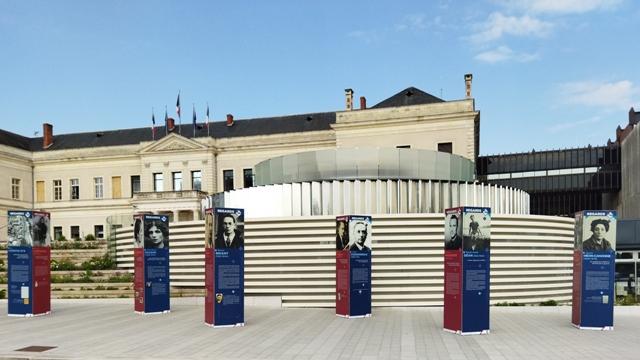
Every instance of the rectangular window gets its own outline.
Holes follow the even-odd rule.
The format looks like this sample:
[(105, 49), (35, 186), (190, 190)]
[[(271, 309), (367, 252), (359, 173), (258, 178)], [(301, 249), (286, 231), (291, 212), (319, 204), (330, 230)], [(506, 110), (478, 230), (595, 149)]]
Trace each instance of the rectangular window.
[(54, 240), (59, 240), (62, 236), (62, 227), (60, 226), (55, 226), (54, 229)]
[(79, 226), (71, 226), (70, 229), (70, 234), (72, 239), (80, 239), (80, 230)]
[(44, 181), (37, 181), (36, 184), (36, 201), (39, 202), (44, 202), (45, 200), (45, 185)]
[(17, 178), (12, 178), (11, 183), (11, 189), (12, 199), (16, 200), (20, 200), (20, 184), (21, 180)]
[(70, 198), (71, 200), (75, 200), (79, 199), (79, 179), (70, 179)]
[(103, 178), (101, 177), (94, 177), (94, 194), (96, 199), (102, 199), (103, 197), (103, 189), (104, 191)]
[(438, 143), (438, 150), (439, 152), (452, 153), (452, 143), (450, 142), (446, 142), (448, 143)]
[(54, 200), (55, 201), (62, 200), (62, 180), (53, 180)]
[(192, 190), (196, 190), (201, 191), (202, 189), (202, 173), (200, 170), (196, 170), (191, 172)]
[(155, 192), (159, 192), (163, 191), (163, 174), (161, 173), (154, 173), (153, 176), (154, 190)]
[(138, 175), (133, 175), (135, 176), (131, 176), (131, 197), (133, 197), (133, 195), (140, 192), (141, 191), (141, 187), (140, 176)]
[(122, 184), (121, 177), (119, 176), (112, 176), (111, 186), (112, 190), (112, 199), (117, 199), (122, 198)]
[(233, 190), (234, 188), (234, 181), (233, 170), (223, 170), (223, 181), (224, 191)]
[(182, 189), (182, 172), (172, 172), (173, 191), (181, 191)]
[(96, 239), (103, 239), (104, 237), (104, 226), (102, 225), (94, 225), (94, 235)]
[(250, 169), (243, 169), (243, 173), (244, 185), (245, 188), (254, 186), (253, 185), (253, 170), (249, 168)]

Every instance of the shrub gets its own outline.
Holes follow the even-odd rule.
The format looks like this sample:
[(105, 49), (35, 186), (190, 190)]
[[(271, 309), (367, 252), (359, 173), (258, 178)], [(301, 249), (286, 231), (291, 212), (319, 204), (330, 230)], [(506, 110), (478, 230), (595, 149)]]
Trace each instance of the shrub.
[(539, 306), (556, 306), (558, 305), (557, 301), (553, 300), (546, 300), (548, 301), (544, 301), (540, 302)]
[(107, 281), (107, 282), (112, 283), (129, 283), (133, 281), (133, 274), (128, 273), (120, 274), (116, 273), (116, 274), (109, 277)]
[(93, 274), (91, 271), (92, 270), (86, 270), (80, 277), (78, 280), (82, 281), (80, 282), (85, 282), (89, 283), (94, 282), (92, 278)]
[(88, 241), (92, 241), (96, 240), (95, 236), (93, 234), (89, 234), (85, 236), (85, 240)]
[(6, 271), (6, 269), (5, 265), (4, 260), (0, 259), (0, 271)]
[(0, 284), (6, 284), (7, 282), (7, 276), (1, 275), (0, 276)]
[(77, 267), (70, 259), (66, 258), (62, 258), (64, 259), (56, 260), (51, 259), (51, 270), (54, 271), (62, 271), (77, 270)]
[(107, 254), (103, 255), (105, 256), (99, 257), (92, 257), (90, 260), (86, 261), (81, 264), (82, 269), (87, 270), (107, 270), (116, 268), (116, 264), (114, 260)]
[(524, 304), (515, 302), (510, 302), (504, 301), (506, 302), (500, 302), (495, 304), (495, 306), (524, 306)]
[(6, 289), (1, 289), (0, 292), (0, 299), (5, 299), (6, 297)]
[(67, 239), (64, 235), (60, 235), (56, 240), (56, 241), (60, 241), (63, 242), (67, 241)]
[(639, 303), (638, 302), (635, 295), (631, 294), (626, 294), (628, 295), (618, 297), (616, 300), (616, 305), (628, 306), (629, 305), (636, 305)]

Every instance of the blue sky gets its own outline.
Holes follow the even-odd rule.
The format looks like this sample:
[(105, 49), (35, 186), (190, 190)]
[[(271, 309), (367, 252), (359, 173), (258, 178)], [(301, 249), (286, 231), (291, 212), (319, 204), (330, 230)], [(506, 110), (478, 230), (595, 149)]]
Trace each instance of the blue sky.
[(25, 1), (1, 0), (0, 7), (0, 107), (3, 113), (0, 128), (29, 137), (42, 130), (43, 121), (54, 124), (54, 134), (150, 126), (152, 107), (160, 124), (166, 106), (173, 117), (177, 93), (180, 89), (184, 123), (190, 122), (193, 103), (201, 121), (208, 101), (214, 120), (221, 120), (230, 112), (238, 119), (344, 109), (344, 88), (353, 88), (356, 97), (366, 96), (370, 106), (411, 85), (450, 101), (464, 97), (464, 73), (474, 73), (473, 94), (481, 114), (481, 154), (492, 154), (602, 144), (615, 136), (615, 127), (627, 124), (629, 107), (640, 109), (640, 48), (636, 37), (640, 34), (640, 4), (631, 0), (340, 1), (303, 2), (299, 1), (152, 1)]

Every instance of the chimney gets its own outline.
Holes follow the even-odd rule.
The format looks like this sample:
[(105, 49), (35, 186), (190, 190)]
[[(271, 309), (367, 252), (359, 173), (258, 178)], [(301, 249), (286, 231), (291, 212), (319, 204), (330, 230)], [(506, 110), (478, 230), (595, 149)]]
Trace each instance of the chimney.
[(53, 143), (53, 127), (51, 124), (47, 123), (43, 123), (43, 146), (42, 144), (43, 149), (46, 149), (50, 147)]
[(174, 118), (169, 117), (167, 120), (166, 126), (167, 128), (167, 132), (172, 132), (174, 130), (175, 126), (175, 122)]
[(233, 126), (234, 122), (234, 118), (232, 114), (227, 114), (226, 117), (226, 125), (230, 127), (231, 126)]
[(465, 74), (465, 85), (466, 93), (465, 97), (468, 99), (472, 98), (471, 92), (472, 78), (473, 78), (472, 74)]
[(350, 89), (345, 89), (346, 103), (346, 110), (349, 111), (353, 110), (353, 94), (354, 94), (353, 90), (349, 88)]
[(360, 110), (365, 110), (367, 108), (366, 105), (366, 98), (363, 96), (361, 96), (360, 99)]

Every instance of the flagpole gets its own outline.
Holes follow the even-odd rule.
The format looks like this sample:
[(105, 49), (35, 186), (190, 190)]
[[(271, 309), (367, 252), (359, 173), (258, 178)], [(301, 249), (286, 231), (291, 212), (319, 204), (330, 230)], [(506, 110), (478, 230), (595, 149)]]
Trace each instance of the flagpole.
[(155, 141), (155, 118), (154, 109), (152, 106), (152, 140)]
[(176, 108), (177, 114), (179, 118), (179, 132), (181, 135), (181, 116), (180, 99), (180, 89), (179, 92), (177, 100)]
[(193, 115), (193, 138), (197, 137), (196, 136), (196, 118), (195, 107), (195, 103), (192, 103)]
[(168, 118), (167, 107), (165, 104), (165, 120), (164, 118), (165, 124), (165, 135), (168, 135)]
[(207, 133), (207, 137), (211, 136), (210, 135), (210, 131), (209, 120), (210, 122), (209, 115), (209, 105), (207, 101), (206, 121)]

